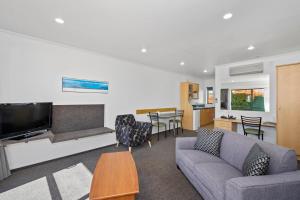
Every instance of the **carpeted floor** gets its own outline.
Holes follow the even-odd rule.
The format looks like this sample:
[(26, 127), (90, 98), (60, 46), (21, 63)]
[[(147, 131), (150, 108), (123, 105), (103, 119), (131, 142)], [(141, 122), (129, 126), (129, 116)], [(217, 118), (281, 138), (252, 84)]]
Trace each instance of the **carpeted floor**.
[[(175, 138), (171, 134), (165, 139), (161, 133), (160, 141), (157, 141), (157, 136), (154, 134), (152, 147), (151, 150), (147, 144), (133, 149), (133, 154), (136, 164), (139, 176), (140, 192), (137, 198), (139, 200), (201, 200), (201, 197), (181, 172), (176, 168), (175, 159)], [(123, 151), (128, 149), (122, 146), (117, 148), (113, 146), (108, 147), (102, 148), (79, 154), (59, 159), (36, 165), (13, 171), (13, 174), (8, 178), (0, 182), (0, 193), (23, 185), (26, 183), (42, 178), (46, 177), (51, 196), (53, 200), (62, 200), (55, 178), (53, 174), (61, 170), (69, 168), (71, 166), (81, 163), (85, 166), (92, 172), (100, 155), (105, 152)], [(196, 133), (185, 131), (183, 135), (179, 133), (179, 137), (186, 136), (195, 136)], [(84, 198), (80, 198), (80, 200), (86, 199), (87, 195), (85, 195)]]
[[(133, 149), (133, 154), (136, 164), (139, 176), (140, 192), (137, 198), (139, 200), (193, 200), (202, 199), (201, 197), (180, 171), (176, 168), (175, 159), (175, 138), (171, 134), (165, 139), (162, 133), (159, 142), (155, 134), (151, 150), (147, 144)], [(0, 182), (0, 193), (40, 178), (46, 177), (50, 191), (53, 200), (61, 200), (62, 198), (60, 194), (56, 183), (53, 177), (53, 173), (69, 167), (78, 163), (82, 163), (92, 172), (101, 153), (107, 152), (128, 150), (126, 148), (121, 146), (117, 148), (113, 146), (103, 148), (55, 160), (29, 167), (14, 171), (12, 175), (5, 180)], [(184, 135), (180, 133), (179, 136), (192, 136), (196, 133), (185, 131)]]

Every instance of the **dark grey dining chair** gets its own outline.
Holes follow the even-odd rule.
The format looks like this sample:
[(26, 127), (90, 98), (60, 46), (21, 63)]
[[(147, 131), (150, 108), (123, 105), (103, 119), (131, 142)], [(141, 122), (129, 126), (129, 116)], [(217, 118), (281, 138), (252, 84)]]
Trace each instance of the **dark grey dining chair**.
[(150, 112), (149, 115), (150, 121), (152, 125), (152, 126), (157, 127), (158, 131), (158, 141), (159, 139), (159, 133), (160, 133), (159, 131), (160, 127), (164, 127), (165, 129), (165, 137), (167, 137), (167, 124), (163, 122), (160, 122), (159, 119), (159, 115), (156, 111), (156, 113), (151, 112), (153, 113)]
[(264, 139), (264, 132), (265, 131), (261, 130), (261, 126), (262, 118), (260, 117), (249, 117), (241, 116), (241, 118), (244, 134), (245, 135), (247, 136), (249, 134), (253, 135), (257, 135), (258, 137), (258, 139)]
[[(175, 126), (177, 135), (178, 135), (178, 131), (179, 127), (178, 125), (180, 124), (181, 132), (183, 135), (183, 128), (182, 121), (184, 114), (184, 110), (177, 110), (175, 111), (175, 115), (176, 115), (178, 116), (174, 118), (169, 120), (169, 131), (171, 130), (170, 128), (172, 123)], [(176, 123), (176, 127), (175, 125)]]

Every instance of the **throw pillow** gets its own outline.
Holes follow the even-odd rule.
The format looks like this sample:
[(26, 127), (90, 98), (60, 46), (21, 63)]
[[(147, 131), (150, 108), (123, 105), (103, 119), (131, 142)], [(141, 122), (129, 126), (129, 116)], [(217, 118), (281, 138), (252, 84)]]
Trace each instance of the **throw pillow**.
[(208, 129), (202, 128), (204, 129), (199, 129), (198, 132), (197, 140), (194, 146), (194, 149), (206, 152), (218, 157), (220, 156), (220, 149), (222, 138), (224, 133), (220, 131), (213, 131)]
[(255, 144), (251, 149), (246, 158), (243, 165), (243, 175), (246, 176), (256, 176), (265, 175), (267, 172), (269, 166), (270, 158), (268, 154), (264, 152), (258, 144)]

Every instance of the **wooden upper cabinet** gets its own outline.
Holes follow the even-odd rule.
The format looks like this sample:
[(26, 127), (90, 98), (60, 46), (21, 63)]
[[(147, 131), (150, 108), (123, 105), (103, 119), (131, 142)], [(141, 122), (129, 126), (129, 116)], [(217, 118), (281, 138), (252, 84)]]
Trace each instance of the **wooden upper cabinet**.
[(199, 93), (199, 84), (192, 84), (192, 89), (193, 93)]
[(199, 84), (193, 83), (191, 85), (190, 83), (191, 90), (192, 92), (190, 96), (192, 97), (190, 98), (197, 99), (199, 98)]

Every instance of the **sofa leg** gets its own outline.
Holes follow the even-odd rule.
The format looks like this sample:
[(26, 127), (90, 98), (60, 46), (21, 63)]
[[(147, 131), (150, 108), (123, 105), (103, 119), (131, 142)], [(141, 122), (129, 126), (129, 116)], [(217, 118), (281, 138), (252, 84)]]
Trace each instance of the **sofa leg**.
[(180, 170), (181, 172), (181, 170), (178, 165), (176, 165), (178, 170)]
[(116, 147), (119, 147), (119, 141), (117, 141)]
[(151, 141), (149, 139), (148, 143), (150, 148), (152, 147)]
[(132, 152), (132, 147), (129, 146), (128, 150), (130, 151), (128, 152)]

